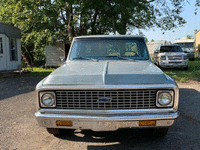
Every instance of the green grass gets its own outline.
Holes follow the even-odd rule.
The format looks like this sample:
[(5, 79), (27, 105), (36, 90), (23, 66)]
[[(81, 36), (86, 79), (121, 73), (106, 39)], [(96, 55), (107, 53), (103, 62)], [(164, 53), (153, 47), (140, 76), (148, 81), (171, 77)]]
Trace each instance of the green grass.
[(163, 69), (163, 71), (175, 80), (181, 82), (185, 82), (191, 80), (200, 81), (200, 59), (198, 59), (194, 61), (189, 61), (189, 68), (188, 70), (176, 69)]
[(34, 68), (26, 68), (22, 69), (26, 71), (25, 72), (29, 70), (32, 70), (32, 72), (27, 73), (23, 73), (24, 76), (31, 76), (44, 77), (48, 76), (51, 72), (55, 70), (54, 68), (47, 69), (32, 67)]

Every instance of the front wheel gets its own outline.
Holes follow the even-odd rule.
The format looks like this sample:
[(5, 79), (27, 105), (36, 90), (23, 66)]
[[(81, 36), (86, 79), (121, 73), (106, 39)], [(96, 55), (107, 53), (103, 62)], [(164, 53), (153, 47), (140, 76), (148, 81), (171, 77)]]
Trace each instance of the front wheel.
[(163, 136), (167, 135), (169, 128), (155, 128), (157, 129), (152, 129), (152, 133), (154, 137), (165, 137)]
[(62, 129), (54, 128), (47, 128), (47, 132), (54, 135), (61, 135), (62, 133)]
[(187, 66), (182, 69), (184, 70), (188, 70), (188, 66)]
[(159, 62), (157, 60), (156, 65), (156, 66), (160, 68), (161, 69), (163, 68), (161, 67)]
[(196, 59), (194, 58), (189, 59), (192, 61), (193, 61)]
[(71, 129), (67, 129), (53, 128), (47, 128), (47, 132), (56, 136), (57, 135), (63, 135), (67, 134), (71, 131), (74, 131)]

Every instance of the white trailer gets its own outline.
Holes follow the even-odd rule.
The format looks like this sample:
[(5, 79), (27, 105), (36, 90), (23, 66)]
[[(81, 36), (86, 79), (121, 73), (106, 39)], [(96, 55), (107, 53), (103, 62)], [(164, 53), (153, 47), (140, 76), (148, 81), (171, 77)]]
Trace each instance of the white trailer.
[(21, 39), (20, 41), (21, 36), (21, 32), (18, 28), (2, 23), (0, 23), (0, 71), (17, 70), (21, 68)]
[(182, 50), (186, 53), (187, 53), (187, 54), (189, 58), (189, 59), (194, 60), (195, 54), (194, 46), (195, 48), (194, 43), (195, 45), (195, 39), (189, 39), (183, 38), (179, 40), (175, 40), (174, 43), (180, 46), (181, 46)]
[(68, 53), (70, 48), (70, 42), (68, 41), (65, 42), (61, 41), (57, 41), (55, 45), (54, 46), (50, 45), (49, 45), (45, 47), (46, 57), (46, 62), (45, 66), (48, 67), (57, 67), (61, 65), (62, 65), (62, 63), (59, 58), (67, 58)]

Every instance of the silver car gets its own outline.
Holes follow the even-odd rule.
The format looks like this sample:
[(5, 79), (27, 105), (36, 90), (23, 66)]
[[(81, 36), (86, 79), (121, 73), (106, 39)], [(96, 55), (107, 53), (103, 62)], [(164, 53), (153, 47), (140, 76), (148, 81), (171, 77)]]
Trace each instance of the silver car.
[(187, 54), (184, 53), (179, 45), (173, 44), (169, 45), (161, 45), (156, 48), (154, 52), (154, 59), (155, 64), (162, 68), (183, 68), (184, 70), (188, 70), (188, 64), (189, 60)]
[(162, 136), (166, 135), (169, 127), (173, 125), (175, 120), (179, 115), (178, 109), (179, 93), (179, 89), (175, 81), (167, 75), (162, 72), (157, 66), (152, 63), (143, 37), (139, 36), (81, 36), (73, 39), (69, 54), (65, 64), (50, 74), (50, 75), (39, 82), (36, 88), (36, 99), (37, 111), (35, 115), (40, 126), (47, 128), (47, 131), (52, 134), (61, 134), (70, 129), (90, 129), (94, 131), (112, 131), (121, 128), (148, 128), (148, 133), (157, 136)]

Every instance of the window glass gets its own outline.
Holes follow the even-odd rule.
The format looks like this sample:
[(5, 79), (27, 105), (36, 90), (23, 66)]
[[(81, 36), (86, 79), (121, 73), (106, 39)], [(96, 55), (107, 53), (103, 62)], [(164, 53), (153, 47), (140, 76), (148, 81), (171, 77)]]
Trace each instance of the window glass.
[(1, 36), (0, 39), (0, 54), (3, 54), (3, 41)]
[(161, 52), (182, 52), (182, 50), (180, 46), (161, 46), (160, 51)]
[(82, 57), (102, 59), (119, 59), (119, 57), (125, 57), (131, 59), (142, 59), (146, 60), (148, 59), (148, 55), (146, 46), (144, 41), (142, 38), (137, 38), (139, 39), (108, 39), (110, 40), (102, 39), (86, 39), (82, 40), (80, 39), (76, 41), (74, 41), (71, 52), (70, 56), (70, 60), (71, 59)]
[(14, 60), (12, 61), (17, 60), (17, 56), (16, 45), (14, 37), (13, 39), (12, 37), (10, 41), (11, 45), (11, 60)]

